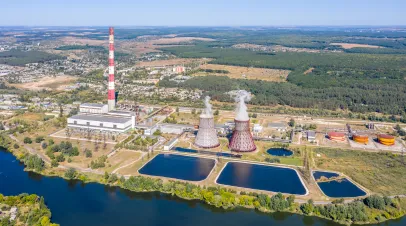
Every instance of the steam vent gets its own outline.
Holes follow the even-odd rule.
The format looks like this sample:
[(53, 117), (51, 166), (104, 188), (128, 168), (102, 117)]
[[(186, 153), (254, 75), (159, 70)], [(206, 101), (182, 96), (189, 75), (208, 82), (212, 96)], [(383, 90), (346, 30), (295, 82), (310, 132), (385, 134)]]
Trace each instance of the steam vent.
[(200, 118), (199, 129), (194, 143), (197, 147), (204, 148), (214, 148), (219, 146), (220, 145), (216, 132), (214, 125), (214, 118), (211, 116), (201, 115)]
[(251, 134), (249, 124), (250, 126), (250, 122), (249, 120), (245, 121), (242, 121), (235, 119), (235, 129), (231, 138), (230, 142), (229, 147), (232, 151), (239, 152), (251, 152), (256, 150), (256, 145), (255, 145)]

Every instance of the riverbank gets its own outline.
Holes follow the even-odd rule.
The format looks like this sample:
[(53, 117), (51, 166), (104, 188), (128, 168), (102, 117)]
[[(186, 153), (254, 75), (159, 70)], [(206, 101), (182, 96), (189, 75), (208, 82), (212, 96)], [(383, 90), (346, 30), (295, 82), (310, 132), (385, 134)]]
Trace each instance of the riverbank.
[[(235, 190), (219, 187), (204, 187), (185, 182), (166, 180), (141, 176), (130, 177), (129, 179), (119, 178), (113, 175), (97, 175), (90, 173), (79, 173), (73, 170), (73, 174), (67, 174), (65, 169), (44, 167), (46, 168), (37, 173), (48, 176), (56, 176), (71, 179), (81, 180), (84, 183), (94, 182), (113, 186), (117, 186), (131, 191), (140, 192), (150, 192), (157, 191), (190, 200), (200, 200), (214, 206), (229, 209), (240, 207), (251, 209), (256, 209), (263, 212), (287, 212), (320, 217), (344, 224), (358, 223), (367, 224), (381, 222), (391, 219), (399, 218), (405, 214), (406, 202), (403, 198), (390, 199), (391, 202), (387, 201), (384, 206), (377, 208), (373, 206), (368, 206), (366, 200), (362, 200), (349, 203), (338, 203), (326, 205), (315, 205), (310, 201), (305, 204), (293, 203), (294, 196), (283, 197), (280, 193), (271, 197), (264, 194), (239, 192)], [(24, 161), (27, 154), (15, 152), (12, 154)], [(34, 170), (26, 167), (26, 170)], [(384, 200), (382, 197), (378, 200)]]
[(0, 225), (5, 226), (9, 226), (30, 225), (53, 226), (59, 226), (59, 224), (51, 223), (51, 212), (44, 203), (44, 199), (34, 194), (30, 195), (26, 194), (21, 194), (17, 196), (4, 196), (0, 193)]

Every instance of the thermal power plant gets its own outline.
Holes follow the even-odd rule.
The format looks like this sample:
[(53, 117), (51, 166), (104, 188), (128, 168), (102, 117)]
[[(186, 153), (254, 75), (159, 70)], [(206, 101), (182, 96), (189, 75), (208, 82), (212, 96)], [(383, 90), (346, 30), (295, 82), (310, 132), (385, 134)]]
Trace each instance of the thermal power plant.
[(234, 120), (235, 124), (235, 128), (231, 137), (229, 145), (229, 150), (237, 152), (251, 152), (256, 150), (256, 146), (253, 139), (250, 129), (250, 120), (248, 115), (247, 108), (245, 102), (250, 100), (250, 93), (243, 90), (240, 90), (237, 94), (236, 100), (237, 104), (236, 111), (236, 116)]
[(109, 65), (108, 69), (109, 73), (108, 82), (108, 110), (111, 111), (115, 109), (115, 80), (114, 76), (115, 72), (114, 57), (114, 28), (110, 26), (109, 31), (109, 61)]
[(395, 137), (390, 135), (384, 134), (380, 134), (376, 137), (378, 138), (378, 142), (382, 144), (387, 146), (391, 146), (395, 144)]
[(199, 128), (195, 141), (194, 145), (200, 148), (207, 148), (205, 149), (218, 147), (220, 145), (215, 128), (214, 119), (214, 117), (212, 111), (211, 104), (209, 103), (210, 97), (206, 96), (204, 103), (205, 103), (205, 108), (201, 115), (200, 114)]

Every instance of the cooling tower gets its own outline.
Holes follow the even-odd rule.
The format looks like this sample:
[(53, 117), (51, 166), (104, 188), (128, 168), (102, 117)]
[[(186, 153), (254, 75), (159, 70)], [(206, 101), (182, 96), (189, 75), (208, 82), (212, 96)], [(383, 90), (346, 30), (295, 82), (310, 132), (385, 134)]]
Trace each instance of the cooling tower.
[(214, 118), (211, 116), (202, 115), (200, 116), (199, 129), (194, 143), (197, 147), (209, 149), (210, 148), (214, 148), (219, 146), (220, 145), (214, 125)]
[(250, 122), (249, 120), (245, 121), (237, 120), (235, 118), (235, 128), (229, 144), (229, 148), (233, 151), (240, 152), (251, 152), (256, 150), (256, 145), (255, 145), (251, 134), (250, 127)]

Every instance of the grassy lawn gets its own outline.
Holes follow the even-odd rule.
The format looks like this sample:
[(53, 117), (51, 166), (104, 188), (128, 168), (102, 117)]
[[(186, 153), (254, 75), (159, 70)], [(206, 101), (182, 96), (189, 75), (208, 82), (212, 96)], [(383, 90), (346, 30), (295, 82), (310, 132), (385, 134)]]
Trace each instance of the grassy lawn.
[(320, 169), (332, 170), (341, 172), (347, 175), (354, 180), (371, 191), (377, 193), (387, 195), (393, 195), (406, 194), (406, 157), (389, 153), (374, 153), (359, 151), (354, 151), (337, 149), (319, 148), (313, 148), (314, 153), (319, 153), (322, 157), (314, 157), (315, 162), (317, 167)]
[(109, 172), (109, 173), (121, 166), (123, 166), (132, 162), (138, 159), (141, 155), (142, 154), (138, 152), (130, 151), (123, 150), (118, 152), (109, 158), (108, 161), (111, 166), (106, 168), (105, 167), (105, 171)]

